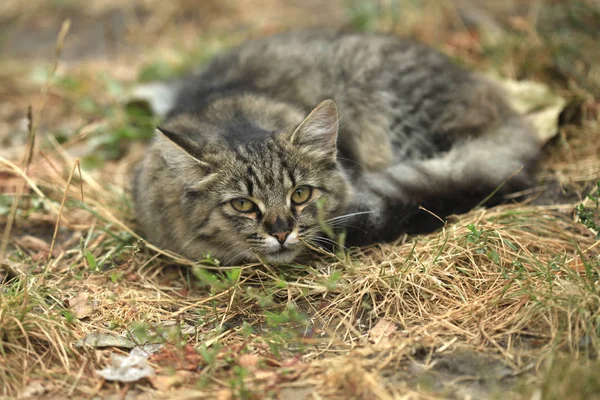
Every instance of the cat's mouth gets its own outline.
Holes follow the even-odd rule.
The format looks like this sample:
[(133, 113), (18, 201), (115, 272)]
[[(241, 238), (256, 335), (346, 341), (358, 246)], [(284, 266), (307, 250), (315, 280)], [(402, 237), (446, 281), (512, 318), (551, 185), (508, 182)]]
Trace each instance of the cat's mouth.
[(265, 262), (276, 264), (280, 264), (289, 263), (293, 261), (296, 257), (301, 249), (298, 247), (290, 248), (280, 247), (282, 248), (273, 251), (263, 252), (261, 255)]

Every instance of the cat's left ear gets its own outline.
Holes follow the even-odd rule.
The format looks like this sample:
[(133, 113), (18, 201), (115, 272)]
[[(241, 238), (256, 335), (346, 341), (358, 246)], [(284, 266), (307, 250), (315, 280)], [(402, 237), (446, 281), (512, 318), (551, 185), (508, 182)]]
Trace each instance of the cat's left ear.
[(190, 168), (197, 170), (199, 167), (207, 173), (213, 169), (211, 165), (203, 160), (203, 150), (199, 144), (189, 139), (185, 136), (157, 126), (157, 139), (161, 144), (163, 157), (168, 165), (183, 170)]
[(293, 144), (305, 149), (310, 153), (320, 158), (335, 159), (337, 152), (337, 143), (338, 123), (339, 121), (337, 107), (333, 100), (324, 100), (316, 106), (297, 128), (293, 133), (290, 140)]

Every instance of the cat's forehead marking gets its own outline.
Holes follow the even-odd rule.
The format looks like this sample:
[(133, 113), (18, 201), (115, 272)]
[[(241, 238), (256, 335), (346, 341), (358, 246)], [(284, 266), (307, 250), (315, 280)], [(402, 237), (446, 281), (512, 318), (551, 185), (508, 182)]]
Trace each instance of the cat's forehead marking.
[(236, 179), (244, 188), (248, 195), (265, 199), (266, 202), (271, 205), (286, 201), (287, 194), (291, 188), (295, 187), (297, 180), (297, 174), (295, 166), (291, 159), (287, 151), (280, 146), (273, 140), (264, 141), (251, 143), (244, 146), (239, 146), (236, 150), (236, 160), (241, 164)]

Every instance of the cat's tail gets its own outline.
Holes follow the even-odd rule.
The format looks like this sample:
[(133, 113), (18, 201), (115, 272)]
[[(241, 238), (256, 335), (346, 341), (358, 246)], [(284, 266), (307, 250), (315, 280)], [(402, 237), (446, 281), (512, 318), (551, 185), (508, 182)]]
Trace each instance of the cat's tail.
[(513, 116), (499, 126), (480, 136), (456, 143), (450, 151), (435, 158), (398, 164), (381, 171), (364, 173), (354, 185), (355, 193), (347, 213), (355, 215), (346, 221), (348, 243), (352, 245), (362, 245), (378, 241), (391, 241), (403, 233), (413, 233), (430, 231), (442, 225), (441, 221), (432, 214), (443, 218), (449, 215), (468, 211), (487, 198), (496, 204), (505, 194), (519, 190), (531, 183), (535, 165), (540, 153), (541, 144), (533, 128), (521, 117)]

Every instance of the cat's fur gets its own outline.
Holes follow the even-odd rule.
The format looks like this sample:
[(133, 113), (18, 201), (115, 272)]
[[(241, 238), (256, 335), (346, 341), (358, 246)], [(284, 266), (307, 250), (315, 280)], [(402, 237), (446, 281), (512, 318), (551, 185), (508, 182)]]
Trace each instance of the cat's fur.
[[(432, 229), (439, 221), (420, 206), (442, 217), (471, 208), (505, 182), (500, 192), (513, 190), (526, 184), (541, 147), (532, 128), (506, 104), (499, 89), (482, 77), (464, 70), (431, 48), (390, 36), (377, 34), (321, 33), (289, 33), (249, 42), (214, 59), (201, 73), (174, 86), (175, 101), (136, 173), (134, 192), (138, 222), (150, 241), (197, 260), (208, 252), (227, 264), (257, 259), (275, 263), (290, 262), (305, 249), (303, 241), (324, 245), (330, 239), (319, 233), (322, 221), (348, 232), (346, 243), (356, 245), (395, 239), (401, 232), (417, 232)], [(290, 197), (301, 184), (314, 188), (311, 200), (300, 206), (291, 205)], [(259, 207), (251, 214), (237, 212), (230, 201), (239, 198), (251, 199)]]

